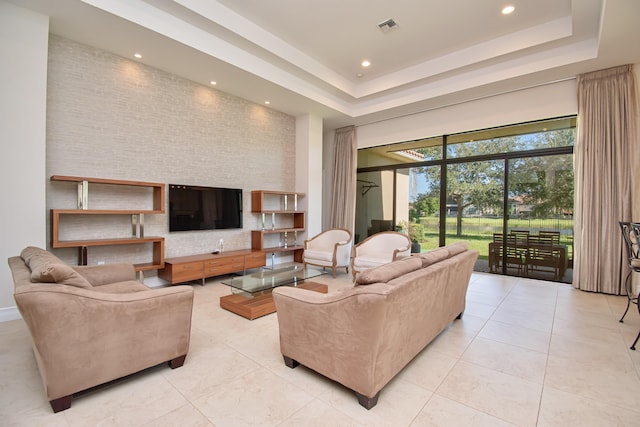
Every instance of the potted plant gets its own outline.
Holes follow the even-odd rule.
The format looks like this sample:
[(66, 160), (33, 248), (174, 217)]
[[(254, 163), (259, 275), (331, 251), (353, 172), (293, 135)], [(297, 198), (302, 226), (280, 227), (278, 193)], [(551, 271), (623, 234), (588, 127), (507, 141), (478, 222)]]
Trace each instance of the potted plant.
[(403, 220), (399, 222), (396, 226), (396, 231), (408, 235), (412, 243), (411, 248), (411, 253), (421, 253), (421, 247), (420, 243), (423, 239), (424, 233), (424, 228), (422, 224), (409, 222)]
[(422, 224), (418, 223), (408, 223), (408, 234), (410, 239), (412, 243), (411, 248), (411, 253), (421, 253), (421, 247), (420, 243), (423, 239), (424, 235), (424, 228)]

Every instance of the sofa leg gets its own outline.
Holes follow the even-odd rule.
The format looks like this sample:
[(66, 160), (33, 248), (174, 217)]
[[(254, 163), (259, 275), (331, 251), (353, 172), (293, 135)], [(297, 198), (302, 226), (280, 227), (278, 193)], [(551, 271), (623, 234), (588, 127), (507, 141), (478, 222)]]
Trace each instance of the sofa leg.
[(369, 410), (375, 406), (376, 406), (380, 392), (376, 393), (374, 396), (370, 397), (365, 396), (355, 391), (359, 404), (368, 410)]
[(294, 368), (298, 366), (299, 366), (299, 362), (293, 359), (283, 355), (284, 362), (286, 366), (293, 369)]
[(171, 369), (175, 369), (180, 367), (183, 366), (184, 362), (186, 358), (186, 355), (183, 355), (168, 361), (168, 365), (169, 365)]
[(70, 408), (71, 406), (72, 399), (73, 395), (69, 395), (57, 399), (51, 400), (50, 403), (54, 413), (58, 413), (59, 412)]

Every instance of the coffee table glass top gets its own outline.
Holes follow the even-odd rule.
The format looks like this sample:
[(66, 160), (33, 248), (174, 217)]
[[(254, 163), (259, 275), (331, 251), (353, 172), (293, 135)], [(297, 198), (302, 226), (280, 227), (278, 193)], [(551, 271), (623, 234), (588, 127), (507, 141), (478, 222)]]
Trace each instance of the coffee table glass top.
[(264, 269), (258, 272), (241, 276), (233, 277), (222, 281), (222, 283), (244, 292), (251, 293), (255, 293), (281, 286), (294, 286), (307, 280), (327, 273), (324, 270), (311, 267), (304, 267), (303, 264), (293, 264), (287, 266), (274, 269)]

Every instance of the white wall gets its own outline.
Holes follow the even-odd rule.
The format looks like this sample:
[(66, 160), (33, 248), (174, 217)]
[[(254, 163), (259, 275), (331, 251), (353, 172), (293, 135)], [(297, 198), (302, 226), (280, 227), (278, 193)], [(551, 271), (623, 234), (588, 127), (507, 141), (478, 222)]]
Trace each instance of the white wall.
[[(165, 257), (174, 257), (209, 252), (216, 248), (219, 239), (223, 237), (225, 251), (251, 248), (251, 230), (258, 228), (259, 216), (251, 212), (251, 190), (295, 191), (296, 187), (295, 165), (296, 155), (295, 118), (285, 114), (148, 66), (143, 63), (52, 35), (49, 42), (47, 157), (47, 175), (66, 175), (243, 189), (244, 196), (243, 229), (168, 232), (168, 215), (145, 215), (145, 235), (165, 237)], [(126, 217), (65, 218), (68, 239), (80, 239), (126, 237), (130, 231)], [(116, 262), (150, 262), (150, 248), (136, 246), (89, 247), (89, 264)], [(47, 208), (74, 208), (77, 199), (73, 184), (47, 181)], [(89, 204), (95, 209), (129, 209), (137, 206), (138, 198), (128, 189), (116, 188), (118, 198), (100, 206), (106, 197), (92, 198), (96, 192), (89, 189)], [(55, 254), (68, 263), (77, 263), (76, 249), (53, 249)], [(145, 277), (153, 276), (155, 272), (146, 272)]]
[(308, 237), (314, 236), (322, 231), (323, 180), (321, 178), (323, 174), (323, 162), (322, 121), (319, 117), (311, 115), (296, 117), (296, 191), (306, 193), (304, 208), (307, 212), (306, 217), (306, 232)]
[(577, 114), (576, 80), (569, 80), (537, 87), (525, 89), (415, 114), (357, 127), (358, 149), (417, 139), (524, 122), (573, 114)]
[[(293, 117), (95, 48), (48, 34), (48, 19), (0, 1), (0, 52), (2, 56), (2, 128), (4, 135), (1, 173), (4, 179), (1, 248), (4, 259), (18, 254), (27, 244), (48, 248), (47, 215), (50, 208), (75, 208), (76, 192), (73, 184), (49, 181), (51, 174), (239, 188), (244, 190), (244, 229), (169, 233), (166, 215), (145, 215), (145, 235), (165, 236), (165, 257), (207, 252), (214, 248), (221, 237), (225, 239), (225, 249), (245, 249), (251, 246), (250, 231), (258, 228), (259, 218), (250, 208), (252, 190), (308, 191), (296, 184), (296, 123)], [(139, 262), (149, 261), (150, 252), (141, 245), (89, 248), (89, 263), (126, 261)], [(98, 228), (75, 217), (68, 222), (75, 232), (98, 233), (86, 238), (124, 237), (113, 232), (128, 234), (131, 228), (119, 218), (101, 217)], [(13, 299), (13, 283), (6, 262), (1, 264), (2, 282), (0, 297), (0, 315), (6, 320), (17, 317)], [(137, 200), (137, 192), (123, 189), (111, 200), (115, 205), (99, 206), (94, 186), (89, 192), (89, 203), (96, 208), (126, 209), (130, 200)], [(78, 262), (75, 249), (54, 249), (54, 253), (70, 264)], [(319, 178), (309, 177), (308, 181), (321, 182)], [(321, 136), (321, 129), (312, 129)]]
[(13, 281), (6, 261), (9, 257), (18, 255), (25, 246), (32, 245), (43, 247), (46, 241), (45, 178), (45, 143), (48, 30), (48, 18), (0, 0), (0, 99), (0, 131), (2, 135), (2, 155), (0, 159), (0, 197), (2, 204), (0, 211), (0, 308), (0, 321), (18, 318), (13, 297)]

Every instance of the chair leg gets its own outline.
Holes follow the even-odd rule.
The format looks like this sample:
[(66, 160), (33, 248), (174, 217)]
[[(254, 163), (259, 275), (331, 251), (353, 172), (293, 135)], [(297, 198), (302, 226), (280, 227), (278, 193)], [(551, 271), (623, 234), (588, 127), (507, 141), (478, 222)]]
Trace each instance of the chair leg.
[(368, 410), (369, 410), (375, 406), (376, 406), (379, 396), (380, 392), (376, 393), (375, 395), (371, 397), (365, 396), (357, 392), (354, 393), (356, 394), (359, 404)]
[(286, 366), (292, 369), (298, 366), (299, 366), (299, 362), (287, 356), (285, 356), (283, 355), (284, 362)]
[(57, 399), (52, 400), (49, 402), (51, 406), (54, 413), (58, 413), (59, 412), (70, 408), (71, 406), (73, 396), (72, 395), (68, 395)]
[(175, 369), (180, 367), (183, 366), (184, 362), (186, 358), (186, 354), (181, 356), (180, 356), (170, 360), (167, 362), (169, 366), (171, 369)]
[(636, 347), (636, 344), (640, 338), (640, 330), (634, 341), (631, 347), (630, 348), (630, 349), (635, 351), (636, 350), (635, 345)]
[[(623, 320), (627, 313), (629, 309), (631, 302), (632, 299), (630, 295), (630, 291), (628, 286), (628, 282), (630, 278), (631, 272), (629, 272), (625, 280), (625, 289), (627, 293), (627, 297), (628, 299), (626, 308), (622, 316), (618, 322), (623, 323)], [(639, 305), (639, 309), (640, 311), (640, 307)]]

